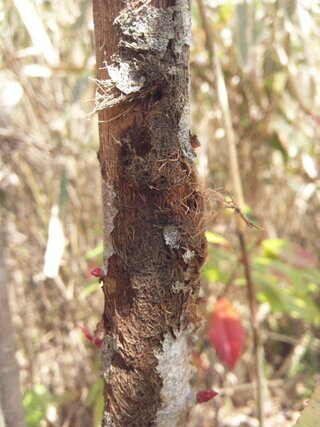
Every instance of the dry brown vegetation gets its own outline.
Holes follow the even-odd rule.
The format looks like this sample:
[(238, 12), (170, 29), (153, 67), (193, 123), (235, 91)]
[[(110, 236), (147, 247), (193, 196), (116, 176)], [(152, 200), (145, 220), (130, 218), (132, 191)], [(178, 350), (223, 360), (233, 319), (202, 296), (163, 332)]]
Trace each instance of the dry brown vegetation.
[[(95, 76), (91, 1), (31, 1), (5, 0), (0, 8), (1, 45), (0, 116), (1, 171), (0, 176), (1, 224), (5, 234), (5, 258), (16, 333), (17, 355), (29, 426), (96, 426), (101, 415), (99, 351), (86, 341), (77, 324), (86, 324), (93, 330), (102, 313), (102, 291), (88, 273), (90, 267), (101, 264), (101, 197), (99, 167), (97, 159), (98, 139), (96, 118), (87, 116), (94, 109), (95, 85), (89, 78)], [(319, 264), (320, 242), (320, 143), (319, 78), (320, 45), (317, 33), (320, 23), (320, 11), (316, 1), (275, 1), (238, 3), (208, 0), (205, 4), (227, 87), (233, 126), (237, 136), (237, 148), (245, 200), (251, 209), (249, 220), (258, 222), (264, 232), (250, 231), (249, 248), (253, 254), (261, 254), (261, 242), (266, 238), (288, 239), (306, 252), (293, 261), (296, 266), (307, 257), (312, 272)], [(290, 311), (275, 309), (266, 298), (260, 309), (265, 355), (265, 374), (269, 389), (266, 401), (267, 426), (291, 425), (304, 400), (318, 381), (319, 323)], [(205, 46), (205, 35), (195, 2), (193, 14), (194, 30), (191, 64), (192, 69), (193, 129), (202, 144), (197, 150), (199, 171), (208, 187), (215, 190), (231, 190), (225, 134), (214, 88), (215, 75), (210, 68)], [(246, 352), (234, 371), (229, 371), (220, 363), (205, 338), (197, 345), (207, 374), (198, 373), (194, 384), (199, 388), (219, 388), (221, 397), (204, 407), (197, 406), (190, 415), (190, 426), (212, 426), (215, 418), (217, 426), (256, 426), (253, 385), (252, 340), (248, 334)], [(199, 311), (207, 320), (216, 296), (223, 293), (235, 301), (249, 331), (249, 317), (238, 252), (231, 251), (218, 266), (229, 273), (228, 279), (204, 279), (203, 294), (209, 300)], [(208, 228), (225, 237), (231, 246), (237, 246), (234, 217), (223, 210), (212, 228), (210, 211), (208, 215)], [(51, 279), (44, 271), (44, 258), (49, 241), (53, 245), (50, 260), (59, 263), (59, 273)], [(319, 303), (319, 282), (309, 279), (316, 289), (311, 296)], [(210, 205), (215, 208), (219, 201), (208, 195)], [(213, 257), (218, 255), (216, 250), (209, 258), (208, 270)], [(49, 222), (57, 227), (49, 234)]]

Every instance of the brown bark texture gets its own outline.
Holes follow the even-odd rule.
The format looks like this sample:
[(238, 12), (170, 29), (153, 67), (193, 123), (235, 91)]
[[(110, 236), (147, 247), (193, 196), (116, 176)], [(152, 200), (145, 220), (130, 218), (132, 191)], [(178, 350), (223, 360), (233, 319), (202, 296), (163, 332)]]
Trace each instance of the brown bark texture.
[(97, 86), (96, 109), (99, 113), (99, 128), (100, 146), (98, 154), (101, 169), (104, 225), (104, 245), (105, 249), (102, 281), (105, 300), (104, 317), (105, 335), (102, 350), (102, 363), (105, 382), (105, 397), (104, 426), (173, 426), (180, 425), (187, 410), (195, 401), (195, 394), (188, 383), (192, 375), (189, 363), (193, 335), (197, 325), (196, 304), (200, 283), (199, 270), (207, 253), (203, 217), (204, 203), (195, 168), (189, 129), (189, 86), (190, 0), (146, 0), (142, 1), (93, 0), (97, 64)]
[(14, 330), (12, 322), (7, 285), (8, 284), (4, 261), (4, 251), (3, 247), (4, 243), (2, 234), (0, 229), (0, 411), (2, 410), (4, 422), (6, 427), (24, 427), (24, 418), (19, 380), (19, 369), (15, 357)]

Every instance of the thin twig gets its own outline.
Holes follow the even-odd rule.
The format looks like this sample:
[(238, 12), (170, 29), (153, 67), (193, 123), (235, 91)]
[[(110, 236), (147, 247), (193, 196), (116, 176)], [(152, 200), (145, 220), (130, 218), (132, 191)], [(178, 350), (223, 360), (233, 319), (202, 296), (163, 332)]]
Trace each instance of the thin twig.
[(247, 285), (248, 299), (250, 309), (255, 359), (255, 366), (257, 386), (257, 405), (260, 427), (264, 427), (264, 385), (263, 362), (263, 349), (261, 343), (257, 315), (255, 291), (251, 273), (251, 268), (245, 233), (245, 223), (249, 224), (242, 212), (245, 205), (236, 147), (236, 137), (233, 128), (227, 91), (219, 59), (215, 48), (215, 44), (208, 23), (205, 8), (202, 0), (198, 0), (198, 4), (202, 22), (206, 37), (206, 44), (209, 55), (210, 66), (215, 74), (215, 88), (222, 115), (222, 119), (228, 145), (228, 155), (232, 184), (236, 203), (231, 197), (231, 204), (229, 204), (238, 214), (236, 217), (237, 228), (242, 256), (242, 261), (244, 268)]

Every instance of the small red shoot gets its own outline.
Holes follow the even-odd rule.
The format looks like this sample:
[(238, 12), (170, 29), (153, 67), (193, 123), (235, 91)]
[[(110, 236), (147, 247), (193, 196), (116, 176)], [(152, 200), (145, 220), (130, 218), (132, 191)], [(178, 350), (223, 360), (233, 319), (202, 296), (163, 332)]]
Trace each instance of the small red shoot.
[(199, 403), (204, 403), (210, 400), (219, 394), (216, 391), (212, 390), (200, 390), (202, 391), (198, 391), (196, 397), (196, 402)]
[(79, 325), (79, 326), (86, 337), (87, 339), (98, 347), (101, 347), (103, 340), (103, 339), (95, 337), (89, 329), (87, 325)]

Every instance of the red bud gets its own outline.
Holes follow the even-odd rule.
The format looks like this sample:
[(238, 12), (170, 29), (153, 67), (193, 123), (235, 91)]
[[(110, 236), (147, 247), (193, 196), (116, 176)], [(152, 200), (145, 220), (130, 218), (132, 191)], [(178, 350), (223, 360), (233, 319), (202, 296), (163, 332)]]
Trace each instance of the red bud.
[(198, 391), (196, 397), (196, 402), (199, 403), (204, 403), (210, 400), (219, 394), (216, 391), (212, 390), (200, 390), (202, 391)]
[(101, 347), (103, 342), (103, 339), (99, 338), (95, 338), (94, 343), (97, 347)]
[(99, 278), (104, 276), (104, 272), (102, 268), (98, 267), (96, 268), (94, 268), (90, 270), (90, 274), (95, 277), (99, 277)]

